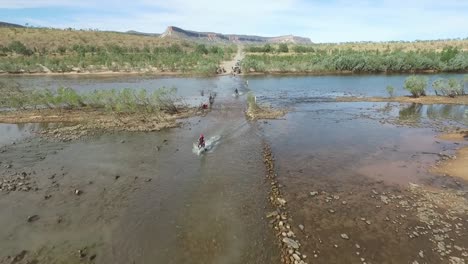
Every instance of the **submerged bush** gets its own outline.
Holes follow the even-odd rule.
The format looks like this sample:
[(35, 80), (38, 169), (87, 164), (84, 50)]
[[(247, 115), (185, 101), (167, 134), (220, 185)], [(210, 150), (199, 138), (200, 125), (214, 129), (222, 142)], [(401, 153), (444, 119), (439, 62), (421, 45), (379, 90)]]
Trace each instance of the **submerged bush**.
[(464, 88), (464, 81), (451, 78), (453, 79), (441, 79), (435, 80), (432, 84), (434, 90), (436, 94), (436, 95), (440, 95), (453, 97), (461, 95), (465, 95)]
[(413, 75), (406, 78), (404, 85), (404, 88), (409, 91), (415, 97), (426, 96), (427, 79), (426, 77)]

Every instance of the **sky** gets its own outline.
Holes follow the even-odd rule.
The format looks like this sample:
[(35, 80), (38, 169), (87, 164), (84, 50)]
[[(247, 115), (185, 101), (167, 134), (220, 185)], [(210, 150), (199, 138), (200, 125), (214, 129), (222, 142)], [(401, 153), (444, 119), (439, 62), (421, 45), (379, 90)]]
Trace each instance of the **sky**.
[(0, 21), (35, 26), (60, 28), (91, 29), (122, 31), (133, 30), (150, 33), (161, 33), (170, 25), (191, 30), (266, 36), (295, 35), (308, 37), (314, 42), (384, 41), (401, 40), (411, 41), (433, 39), (468, 38), (468, 0), (350, 0), (229, 0), (134, 0), (130, 1), (110, 0), (0, 0)]

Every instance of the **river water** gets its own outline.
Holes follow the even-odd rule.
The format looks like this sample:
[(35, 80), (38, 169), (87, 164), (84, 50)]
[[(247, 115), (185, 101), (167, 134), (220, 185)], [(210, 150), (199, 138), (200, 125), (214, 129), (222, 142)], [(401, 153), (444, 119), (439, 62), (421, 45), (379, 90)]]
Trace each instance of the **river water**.
[[(185, 120), (180, 128), (153, 133), (118, 133), (106, 134), (68, 143), (47, 143), (35, 139), (23, 141), (42, 128), (35, 124), (22, 125), (0, 124), (0, 145), (7, 151), (0, 153), (3, 164), (12, 164), (14, 168), (40, 172), (39, 191), (31, 197), (16, 193), (0, 196), (1, 219), (0, 248), (9, 255), (24, 249), (40, 252), (38, 258), (55, 264), (64, 259), (70, 260), (70, 252), (84, 246), (97, 254), (98, 263), (279, 263), (279, 252), (273, 232), (265, 218), (266, 213), (272, 210), (268, 202), (269, 183), (265, 181), (261, 149), (263, 140), (271, 145), (276, 161), (280, 183), (284, 186), (285, 197), (291, 205), (293, 218), (309, 227), (316, 221), (315, 234), (320, 235), (325, 244), (337, 244), (336, 240), (324, 238), (348, 227), (347, 219), (352, 211), (332, 221), (319, 217), (322, 213), (303, 201), (310, 191), (321, 190), (345, 193), (363, 191), (364, 186), (375, 186), (376, 182), (399, 189), (411, 182), (423, 184), (432, 181), (434, 176), (426, 171), (438, 157), (427, 153), (452, 152), (456, 146), (449, 142), (438, 142), (432, 123), (442, 127), (447, 124), (463, 127), (468, 125), (468, 106), (436, 105), (431, 106), (377, 103), (337, 103), (332, 99), (337, 96), (386, 96), (386, 85), (395, 85), (397, 95), (404, 94), (402, 87), (405, 75), (354, 76), (270, 76), (202, 78), (188, 78), (133, 76), (111, 76), (107, 77), (61, 76), (48, 77), (26, 76), (2, 77), (2, 81), (15, 82), (26, 88), (54, 88), (65, 86), (84, 91), (103, 89), (176, 87), (179, 95), (192, 104), (204, 103), (210, 91), (218, 93), (213, 110), (204, 117), (196, 117)], [(373, 238), (365, 242), (366, 234), (360, 239), (377, 264), (390, 257), (393, 263), (408, 262), (416, 246), (410, 243), (404, 251), (398, 247), (398, 238), (384, 231), (375, 231)], [(254, 92), (259, 102), (288, 108), (289, 114), (278, 120), (250, 122), (245, 119), (245, 96), (233, 97), (236, 87), (241, 93)], [(316, 263), (347, 263), (348, 255), (334, 253), (332, 246), (323, 248), (312, 242), (304, 242), (306, 252), (311, 258), (319, 248), (325, 258), (318, 258)], [(207, 137), (220, 136), (219, 144), (209, 152), (199, 156), (192, 152), (193, 143), (201, 132)], [(27, 211), (38, 212), (43, 220), (32, 226), (23, 222)], [(67, 172), (59, 186), (52, 188), (49, 176), (57, 171)], [(85, 193), (78, 198), (70, 200), (69, 195), (76, 187)], [(51, 223), (57, 215), (63, 216), (65, 225), (57, 227)], [(42, 197), (46, 192), (54, 195), (45, 203)], [(366, 215), (370, 212), (358, 207), (356, 211)], [(386, 241), (392, 241), (386, 250), (381, 250)], [(15, 208), (24, 208), (25, 212), (16, 213)], [(461, 74), (442, 76), (462, 78)], [(441, 75), (429, 75), (430, 80)], [(400, 256), (391, 253), (400, 250)]]

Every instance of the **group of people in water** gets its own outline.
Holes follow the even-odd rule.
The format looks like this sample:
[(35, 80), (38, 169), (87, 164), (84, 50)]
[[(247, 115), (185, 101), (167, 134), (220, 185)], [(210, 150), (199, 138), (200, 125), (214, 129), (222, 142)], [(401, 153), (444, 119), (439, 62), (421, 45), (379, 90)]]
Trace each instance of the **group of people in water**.
[[(204, 148), (205, 146), (205, 138), (203, 134), (200, 134), (200, 136), (198, 140), (198, 148)], [(216, 96), (216, 93), (212, 94), (210, 91), (209, 100), (209, 107), (211, 108), (214, 103), (214, 100)], [(237, 88), (234, 90), (234, 94), (236, 97), (239, 96), (239, 91)], [(208, 109), (208, 105), (207, 103), (203, 103), (202, 105), (202, 109)], [(202, 89), (201, 94), (203, 96), (204, 96), (204, 92)], [(248, 81), (246, 81), (246, 86), (248, 85)]]
[[(198, 148), (204, 148), (205, 146), (205, 138), (203, 134), (200, 134), (200, 136), (198, 140)], [(210, 109), (214, 103), (214, 101), (216, 94), (214, 94), (210, 93), (209, 97), (209, 101)], [(208, 109), (208, 105), (207, 103), (203, 103), (202, 105), (202, 109)], [(234, 92), (235, 94), (235, 96), (239, 96), (239, 90), (236, 88)], [(204, 92), (202, 89), (201, 94), (203, 96), (204, 96)]]

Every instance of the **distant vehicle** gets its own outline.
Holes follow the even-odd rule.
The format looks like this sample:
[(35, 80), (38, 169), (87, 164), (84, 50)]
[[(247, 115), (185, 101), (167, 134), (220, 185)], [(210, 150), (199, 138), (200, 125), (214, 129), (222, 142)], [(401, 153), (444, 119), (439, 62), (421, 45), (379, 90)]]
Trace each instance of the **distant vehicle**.
[(232, 70), (233, 70), (233, 73), (240, 74), (241, 72), (241, 67), (239, 65), (235, 65), (237, 66), (234, 66)]

